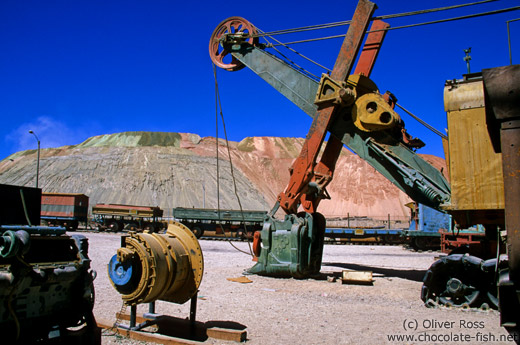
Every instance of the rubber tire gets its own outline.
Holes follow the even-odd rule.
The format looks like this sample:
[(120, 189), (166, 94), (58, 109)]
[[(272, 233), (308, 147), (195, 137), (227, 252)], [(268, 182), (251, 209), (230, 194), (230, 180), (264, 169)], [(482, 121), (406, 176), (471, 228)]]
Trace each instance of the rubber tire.
[[(426, 303), (432, 300), (441, 305), (449, 305), (455, 307), (462, 307), (466, 305), (470, 307), (480, 307), (486, 301), (485, 296), (485, 285), (486, 277), (481, 267), (483, 261), (479, 258), (473, 256), (458, 254), (446, 256), (434, 262), (425, 274), (421, 291), (421, 299)], [(466, 285), (471, 285), (479, 292), (469, 301), (462, 303), (462, 301), (453, 303), (445, 297), (446, 284), (452, 278), (456, 278)]]

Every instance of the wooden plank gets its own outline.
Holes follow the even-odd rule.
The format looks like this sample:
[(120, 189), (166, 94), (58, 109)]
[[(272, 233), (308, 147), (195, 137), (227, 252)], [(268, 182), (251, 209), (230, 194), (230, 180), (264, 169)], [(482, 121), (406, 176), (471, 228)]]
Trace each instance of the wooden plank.
[[(113, 330), (122, 336), (137, 340), (148, 342), (152, 342), (160, 344), (171, 345), (191, 345), (200, 344), (199, 342), (195, 342), (185, 339), (162, 335), (162, 334), (148, 332), (138, 331), (133, 331), (120, 328), (116, 328)], [(97, 323), (98, 327), (106, 329), (110, 329), (113, 327), (114, 321), (110, 321), (105, 319), (100, 318), (96, 318)], [(127, 317), (129, 320), (129, 315), (123, 314), (120, 319), (123, 320)], [(145, 321), (146, 319), (139, 317), (137, 318), (142, 320), (140, 321)]]
[[(247, 331), (227, 328), (215, 327), (208, 327), (203, 323), (198, 323), (196, 327), (201, 327), (206, 335), (210, 338), (221, 340), (240, 342), (246, 341), (247, 337)], [(102, 323), (98, 320), (98, 326), (104, 328), (112, 328), (114, 322), (101, 319)], [(130, 319), (130, 314), (124, 314), (116, 313), (116, 318), (120, 320), (129, 321)], [(172, 320), (177, 322), (185, 327), (189, 327), (189, 320), (181, 319), (171, 318)], [(144, 322), (151, 319), (136, 315), (136, 320), (137, 324)], [(149, 332), (137, 332), (140, 334), (134, 335), (140, 337), (145, 336), (141, 334), (149, 334)], [(122, 334), (127, 330), (119, 329), (120, 334)], [(153, 325), (152, 327), (157, 327), (157, 325)], [(159, 333), (151, 333), (154, 334), (159, 335)], [(182, 338), (173, 338), (178, 340)], [(133, 338), (139, 340), (141, 339)]]
[[(118, 312), (117, 314), (116, 312), (116, 318), (119, 320), (130, 321), (130, 315), (128, 314), (122, 314)], [(152, 319), (149, 318), (145, 318), (141, 316), (137, 315), (136, 316), (136, 323), (138, 324)]]
[(372, 272), (370, 271), (350, 271), (344, 270), (343, 273), (342, 282), (343, 284), (347, 283), (356, 284), (372, 284), (373, 282)]
[(97, 326), (104, 329), (108, 329), (113, 327), (114, 323), (115, 322), (111, 320), (107, 320), (102, 318), (96, 317), (96, 320)]
[(239, 330), (229, 329), (223, 328), (213, 327), (207, 329), (207, 336), (211, 338), (222, 340), (240, 342), (244, 342), (247, 338), (247, 334), (246, 330)]
[(200, 344), (199, 342), (195, 342), (185, 339), (177, 338), (163, 335), (155, 333), (144, 332), (138, 331), (134, 331), (119, 329), (119, 333), (124, 336), (137, 340), (141, 341), (150, 342), (167, 345), (193, 345)]

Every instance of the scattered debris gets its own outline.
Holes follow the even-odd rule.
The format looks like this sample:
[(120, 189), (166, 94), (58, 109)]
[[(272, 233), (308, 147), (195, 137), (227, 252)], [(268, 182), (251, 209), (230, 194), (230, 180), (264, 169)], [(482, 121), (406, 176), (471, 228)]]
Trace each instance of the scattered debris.
[(343, 284), (359, 284), (372, 285), (373, 283), (372, 271), (350, 271), (344, 270), (342, 279), (341, 279)]
[(236, 282), (244, 284), (248, 283), (252, 283), (253, 281), (248, 278), (244, 276), (240, 276), (242, 277), (232, 278), (227, 278), (228, 281)]
[(327, 279), (327, 281), (331, 283), (336, 282), (337, 278), (334, 276), (328, 276)]

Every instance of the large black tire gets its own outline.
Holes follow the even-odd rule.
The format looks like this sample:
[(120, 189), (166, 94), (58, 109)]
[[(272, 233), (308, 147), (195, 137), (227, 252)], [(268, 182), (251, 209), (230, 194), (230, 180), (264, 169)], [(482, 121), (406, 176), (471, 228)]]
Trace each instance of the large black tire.
[(496, 279), (495, 279), (497, 267), (497, 258), (487, 260), (482, 263), (481, 267), (486, 277), (486, 282), (488, 282), (485, 287), (484, 292), (487, 299), (491, 308), (495, 309), (499, 309), (498, 292)]
[(482, 269), (483, 260), (474, 256), (459, 254), (455, 254), (446, 256), (434, 262), (425, 275), (421, 292), (421, 298), (428, 306), (436, 304), (457, 307), (474, 307), (478, 308), (490, 305), (490, 301), (486, 294), (488, 285), (492, 283), (488, 281), (488, 276)]

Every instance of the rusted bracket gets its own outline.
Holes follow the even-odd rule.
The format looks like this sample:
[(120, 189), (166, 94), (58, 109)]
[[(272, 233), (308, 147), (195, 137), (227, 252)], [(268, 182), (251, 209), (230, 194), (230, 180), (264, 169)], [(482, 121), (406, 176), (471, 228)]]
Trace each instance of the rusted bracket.
[[(292, 165), (290, 180), (287, 189), (278, 196), (278, 203), (287, 214), (297, 213), (300, 205), (307, 212), (312, 213), (316, 212), (319, 202), (328, 196), (325, 189), (332, 179), (337, 160), (343, 147), (342, 141), (331, 135), (322, 154), (320, 161), (316, 163), (318, 156), (329, 126), (339, 105), (333, 102), (328, 102), (323, 104), (316, 114), (299, 156)], [(360, 48), (372, 16), (376, 8), (375, 4), (366, 0), (360, 0), (354, 14), (353, 18), (330, 77), (338, 85), (347, 81)], [(371, 71), (374, 62), (384, 37), (384, 31), (376, 31), (369, 34), (367, 40), (370, 44), (370, 50), (365, 48), (361, 56), (356, 71), (368, 75)], [(373, 26), (378, 29), (385, 28), (389, 25), (375, 20)]]
[(321, 107), (333, 105), (337, 105), (346, 106), (351, 105), (355, 100), (356, 96), (355, 89), (348, 86), (346, 82), (339, 82), (333, 79), (329, 76), (327, 74), (323, 74), (320, 82), (314, 103)]

